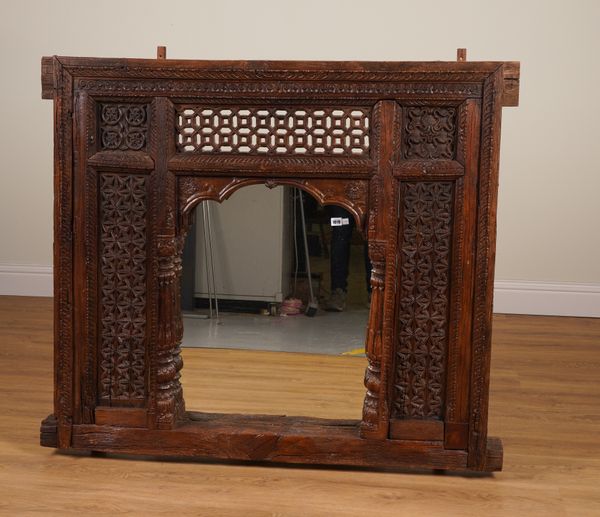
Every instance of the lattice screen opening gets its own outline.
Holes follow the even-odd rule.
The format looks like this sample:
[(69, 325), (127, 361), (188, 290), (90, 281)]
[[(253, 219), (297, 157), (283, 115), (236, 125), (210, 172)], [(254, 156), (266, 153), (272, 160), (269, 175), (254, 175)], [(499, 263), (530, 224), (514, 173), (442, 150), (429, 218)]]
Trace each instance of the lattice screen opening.
[(327, 108), (318, 109), (286, 108), (241, 108), (183, 107), (176, 112), (176, 142), (179, 152), (213, 153), (268, 154), (339, 155), (368, 156), (370, 145), (370, 110), (362, 108), (335, 109)]

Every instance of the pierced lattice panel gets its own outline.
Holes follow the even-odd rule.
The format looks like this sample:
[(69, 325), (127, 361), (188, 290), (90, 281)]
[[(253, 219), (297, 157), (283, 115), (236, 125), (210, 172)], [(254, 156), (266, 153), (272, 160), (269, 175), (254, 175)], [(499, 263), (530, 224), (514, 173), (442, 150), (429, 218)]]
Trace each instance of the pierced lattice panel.
[(178, 108), (176, 119), (176, 143), (179, 152), (188, 153), (271, 154), (337, 155), (368, 156), (370, 144), (370, 110), (363, 108), (319, 108), (213, 107), (187, 106)]

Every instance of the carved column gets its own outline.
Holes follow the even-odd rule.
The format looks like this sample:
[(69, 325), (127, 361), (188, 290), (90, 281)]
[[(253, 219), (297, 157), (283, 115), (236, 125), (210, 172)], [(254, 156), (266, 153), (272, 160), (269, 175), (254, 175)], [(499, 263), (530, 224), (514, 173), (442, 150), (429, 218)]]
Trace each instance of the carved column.
[(158, 274), (159, 294), (158, 307), (158, 334), (155, 353), (156, 365), (156, 426), (160, 429), (171, 429), (180, 421), (184, 419), (185, 407), (180, 380), (180, 371), (183, 365), (180, 353), (180, 348), (183, 330), (180, 306), (180, 288), (182, 239), (171, 235), (158, 235), (157, 240)]
[(390, 259), (394, 254), (396, 220), (396, 189), (392, 166), (394, 153), (397, 146), (394, 141), (397, 136), (398, 114), (396, 102), (382, 101), (373, 108), (373, 135), (374, 155), (377, 161), (377, 170), (370, 182), (369, 193), (369, 215), (367, 233), (369, 253), (372, 264), (371, 283), (372, 290), (370, 314), (365, 348), (368, 361), (364, 382), (367, 390), (363, 406), (363, 416), (360, 432), (361, 437), (383, 439), (388, 438), (389, 420), (389, 394), (388, 381), (391, 364), (392, 318), (394, 292), (388, 287), (394, 285), (395, 279), (394, 261)]
[(380, 414), (379, 403), (381, 392), (381, 365), (382, 343), (382, 325), (384, 290), (385, 256), (385, 241), (369, 241), (368, 246), (372, 267), (370, 283), (372, 288), (371, 303), (366, 342), (365, 348), (368, 361), (367, 367), (365, 371), (364, 384), (367, 390), (363, 406), (363, 420), (361, 428), (361, 435), (365, 436), (381, 434)]
[(174, 107), (168, 99), (156, 97), (152, 106), (153, 122), (152, 135), (155, 158), (155, 169), (153, 178), (155, 222), (156, 231), (154, 249), (156, 261), (156, 337), (153, 346), (151, 380), (151, 414), (149, 424), (159, 429), (172, 429), (185, 419), (185, 407), (180, 379), (182, 364), (180, 349), (183, 331), (180, 303), (181, 256), (184, 237), (178, 233), (175, 215), (176, 209), (176, 179), (168, 166), (169, 157), (174, 151), (173, 129), (175, 124), (174, 117)]

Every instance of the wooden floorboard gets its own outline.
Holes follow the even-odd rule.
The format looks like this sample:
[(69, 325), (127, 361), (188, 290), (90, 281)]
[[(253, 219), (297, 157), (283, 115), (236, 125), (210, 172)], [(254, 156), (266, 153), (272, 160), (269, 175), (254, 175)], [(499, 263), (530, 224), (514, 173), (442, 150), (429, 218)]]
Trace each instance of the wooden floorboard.
[[(437, 516), (475, 516), (600, 515), (600, 319), (496, 315), (494, 325), (489, 432), (504, 441), (504, 471), (490, 476), (433, 475), (413, 472), (228, 464), (63, 455), (39, 446), (39, 423), (52, 409), (52, 304), (50, 299), (0, 296), (0, 512), (4, 515), (42, 514), (47, 515), (149, 514), (162, 513), (226, 516)], [(303, 414), (323, 418), (360, 418), (364, 358), (226, 350), (185, 349), (184, 388), (188, 408), (212, 412), (249, 412), (277, 414)], [(220, 373), (226, 369), (235, 373), (224, 378)]]

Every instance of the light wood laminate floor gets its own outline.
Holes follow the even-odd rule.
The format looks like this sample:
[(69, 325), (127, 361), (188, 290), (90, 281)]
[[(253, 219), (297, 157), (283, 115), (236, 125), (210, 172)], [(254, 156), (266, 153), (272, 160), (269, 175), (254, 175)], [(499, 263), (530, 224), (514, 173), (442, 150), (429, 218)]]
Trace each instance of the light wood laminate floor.
[[(569, 318), (496, 315), (494, 323), (489, 434), (503, 438), (505, 452), (504, 471), (485, 477), (402, 472), (167, 461), (64, 455), (38, 445), (40, 421), (52, 411), (52, 301), (40, 298), (0, 297), (0, 512), (6, 515), (57, 514), (99, 515), (168, 513), (175, 515), (254, 516), (470, 516), (600, 515), (600, 320)], [(249, 351), (189, 349), (184, 351), (184, 392), (189, 409), (213, 411), (303, 414), (331, 417), (359, 417), (364, 390), (361, 385), (365, 358)]]

